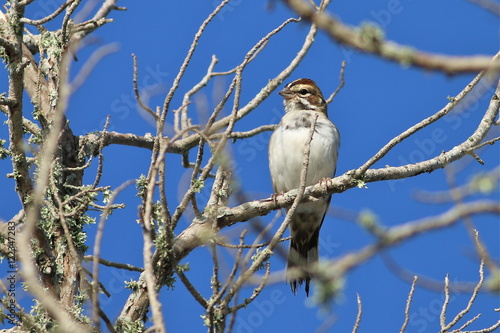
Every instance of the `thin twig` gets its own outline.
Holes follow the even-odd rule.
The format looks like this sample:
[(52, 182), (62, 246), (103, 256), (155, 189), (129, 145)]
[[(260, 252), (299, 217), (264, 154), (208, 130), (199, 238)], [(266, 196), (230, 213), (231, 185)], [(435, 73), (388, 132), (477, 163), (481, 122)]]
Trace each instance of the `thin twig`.
[[(274, 125), (263, 125), (248, 131), (242, 132), (232, 132), (230, 136), (233, 140), (249, 138), (267, 131), (273, 131), (276, 127), (277, 125), (272, 124)], [(217, 133), (210, 135), (210, 139), (213, 140), (217, 140), (221, 138), (224, 134), (222, 133)]]
[(205, 86), (206, 86), (213, 76), (213, 70), (218, 61), (215, 55), (212, 55), (211, 61), (208, 67), (206, 75), (184, 95), (182, 105), (186, 107), (181, 108), (181, 120), (180, 118), (181, 129), (185, 127), (189, 126), (188, 119), (188, 106), (190, 103), (190, 98)]
[[(265, 238), (274, 227), (274, 225), (277, 220), (278, 219), (273, 219), (273, 220), (260, 230), (259, 234), (255, 238), (252, 245), (254, 246), (258, 244), (261, 240)], [(242, 262), (242, 267), (248, 267), (248, 264), (253, 257), (255, 252), (257, 251), (251, 251), (256, 248), (252, 246), (252, 250), (248, 251), (245, 257)], [(267, 241), (268, 247), (271, 243), (271, 241)], [(253, 226), (257, 223), (252, 223), (252, 227)]]
[[(233, 282), (236, 276), (239, 266), (244, 267), (245, 263), (241, 259), (243, 253), (243, 249), (244, 248), (240, 247), (237, 252), (233, 267), (224, 285), (221, 290), (216, 293), (211, 300), (210, 305), (210, 309), (222, 298)], [(240, 245), (244, 244), (244, 238), (248, 230), (244, 229), (240, 236)]]
[(410, 307), (413, 299), (413, 295), (415, 290), (415, 286), (418, 278), (419, 277), (415, 276), (412, 283), (410, 291), (408, 295), (408, 296), (405, 309), (405, 319), (402, 326), (399, 333), (403, 333), (405, 331), (410, 319)]
[(245, 301), (230, 308), (229, 312), (231, 313), (235, 313), (240, 309), (247, 306), (250, 303), (255, 300), (257, 296), (259, 296), (261, 292), (266, 285), (270, 275), (270, 263), (266, 261), (265, 266), (265, 273), (258, 286), (258, 287), (255, 288), (253, 292), (249, 298), (245, 299)]
[[(97, 281), (99, 288), (105, 296), (106, 295), (109, 299), (112, 295), (111, 294), (100, 281)], [(88, 280), (85, 280), (84, 283), (86, 284), (85, 288), (86, 287), (88, 291), (91, 291), (92, 289), (91, 285)], [(83, 270), (87, 276), (92, 277), (92, 272), (91, 272), (87, 269), (84, 267), (83, 266)], [(90, 295), (91, 299), (93, 296), (91, 293)]]
[(344, 59), (341, 64), (341, 68), (339, 78), (339, 84), (335, 91), (326, 99), (326, 103), (329, 105), (345, 85), (345, 79), (344, 81), (345, 72), (346, 62)]
[[(229, 288), (233, 282), (236, 276), (239, 267), (243, 266), (241, 258), (243, 251), (241, 247), (237, 252), (236, 258), (234, 262), (233, 267), (226, 281), (220, 290), (216, 289), (213, 289), (213, 294), (208, 304), (207, 311), (206, 311), (210, 317), (211, 323), (211, 327), (214, 328), (213, 325), (214, 308), (219, 302)], [(244, 244), (244, 238), (248, 230), (244, 230), (240, 236), (240, 244)], [(224, 303), (221, 307), (227, 306)], [(215, 244), (212, 244), (215, 250)]]
[(469, 320), (465, 323), (458, 329), (457, 333), (462, 332), (463, 332), (465, 331), (463, 330), (475, 321), (480, 317), (481, 317), (481, 314), (477, 314), (476, 316)]
[(190, 292), (193, 297), (204, 309), (208, 309), (208, 304), (207, 300), (203, 297), (191, 283), (183, 271), (176, 268), (176, 272), (179, 277), (181, 281), (189, 292)]
[(105, 135), (107, 131), (108, 125), (109, 127), (110, 116), (108, 115), (105, 122), (102, 132), (102, 136), (100, 141), (99, 142), (98, 163), (96, 174), (94, 182), (92, 186), (95, 190), (99, 184), (100, 180), (102, 176), (103, 163), (104, 159), (102, 152), (104, 147), (105, 139), (104, 141)]
[(449, 304), (450, 296), (449, 277), (448, 273), (445, 277), (444, 292), (445, 297), (443, 303), (443, 304), (440, 315), (440, 326), (443, 330), (446, 325), (446, 311)]
[(212, 270), (213, 272), (211, 280), (211, 286), (214, 294), (218, 293), (220, 289), (219, 268), (219, 261), (217, 253), (217, 248), (215, 244), (211, 243), (210, 245), (213, 263), (213, 267)]
[(470, 148), (470, 151), (475, 150), (476, 150), (483, 147), (484, 146), (488, 145), (492, 145), (496, 142), (500, 140), (500, 137), (497, 137), (490, 140), (488, 140), (476, 146)]
[[(166, 172), (165, 162), (163, 159), (161, 166), (158, 171), (158, 175), (159, 181), (158, 188), (160, 200), (160, 209), (157, 220), (164, 224), (159, 227), (163, 229), (164, 237), (164, 241), (168, 244), (172, 244), (174, 237), (174, 231), (175, 227), (172, 225), (172, 221), (171, 214), (169, 209), (167, 197), (166, 192), (167, 192), (166, 187), (167, 187)], [(163, 141), (163, 145), (165, 145), (165, 151), (169, 147), (170, 141), (164, 142)], [(160, 113), (160, 109), (161, 108), (157, 107), (156, 112), (158, 114)], [(178, 134), (179, 137), (183, 134)], [(190, 130), (188, 127), (186, 131)], [(173, 139), (177, 138), (175, 135)]]
[(99, 257), (99, 258), (94, 257), (94, 255), (87, 255), (83, 257), (83, 260), (88, 261), (96, 261), (96, 258), (100, 265), (101, 264), (105, 266), (112, 267), (125, 270), (139, 272), (143, 272), (144, 270), (143, 268), (137, 267), (129, 264), (119, 263), (107, 260)]
[[(72, 25), (70, 21), (71, 16), (74, 12), (78, 6), (81, 1), (82, 0), (75, 0), (67, 7), (66, 12), (63, 18), (61, 31), (62, 41), (64, 46), (68, 46), (70, 39), (71, 29), (71, 25)], [(78, 44), (75, 40), (75, 43), (73, 43), (72, 48), (74, 48), (74, 46)]]
[(146, 105), (144, 103), (141, 98), (138, 86), (138, 71), (137, 58), (135, 54), (132, 54), (133, 62), (133, 88), (136, 100), (138, 101), (140, 107), (148, 113), (153, 116), (154, 119), (157, 120), (159, 119), (159, 116), (150, 108)]
[[(260, 92), (250, 101), (238, 111), (238, 120), (244, 117), (253, 110), (275, 90), (292, 72), (300, 63), (307, 53), (315, 40), (314, 38), (317, 32), (316, 26), (312, 25), (307, 35), (301, 48), (286, 68), (281, 71), (274, 79), (269, 80), (268, 84), (260, 90)], [(215, 112), (213, 115), (209, 120), (204, 131), (206, 134), (210, 135), (219, 131), (228, 125), (232, 117), (230, 116), (225, 117), (215, 122)], [(193, 146), (198, 142), (199, 138), (198, 136), (192, 136), (176, 143), (187, 148)], [(228, 91), (215, 110), (223, 109), (222, 108), (225, 102), (229, 97), (234, 86), (234, 79)], [(298, 22), (298, 19), (289, 19), (283, 23)], [(276, 29), (272, 33), (274, 34), (280, 31)], [(285, 26), (283, 24), (277, 29), (281, 29)], [(248, 60), (252, 59), (251, 55)]]
[[(192, 174), (190, 182), (190, 186), (193, 186), (200, 171), (201, 164), (203, 160), (204, 150), (204, 139), (200, 137), (200, 142), (198, 146), (198, 150), (195, 165), (194, 165)], [(192, 191), (191, 194), (191, 202), (195, 216), (200, 216), (201, 214), (197, 204), (196, 197), (195, 195), (196, 191)]]
[(358, 330), (361, 322), (362, 310), (362, 303), (359, 294), (357, 294), (357, 298), (358, 310), (352, 333), (357, 333)]

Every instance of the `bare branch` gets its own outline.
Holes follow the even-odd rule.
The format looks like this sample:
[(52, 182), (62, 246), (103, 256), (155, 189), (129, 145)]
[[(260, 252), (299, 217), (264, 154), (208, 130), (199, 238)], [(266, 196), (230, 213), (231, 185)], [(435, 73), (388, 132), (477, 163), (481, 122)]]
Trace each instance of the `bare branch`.
[[(120, 7), (116, 5), (117, 0), (105, 0), (97, 11), (95, 15), (89, 20), (85, 22), (79, 23), (73, 26), (71, 30), (72, 33), (71, 38), (72, 43), (76, 44), (96, 29), (101, 26), (105, 24), (114, 21), (111, 19), (107, 19), (108, 14), (113, 10), (118, 10), (122, 11), (127, 9), (124, 7)], [(82, 12), (76, 18), (83, 18)]]
[(20, 19), (20, 22), (35, 26), (44, 24), (52, 20), (60, 14), (64, 9), (77, 0), (68, 0), (60, 6), (52, 13), (45, 17), (41, 19), (36, 20), (32, 20), (24, 17)]
[(134, 91), (136, 99), (143, 110), (144, 110), (154, 117), (157, 121), (159, 116), (150, 108), (146, 105), (144, 103), (141, 98), (138, 86), (138, 75), (137, 58), (134, 53), (133, 55), (132, 53), (133, 63), (133, 83)]
[(186, 276), (183, 271), (180, 270), (176, 268), (176, 272), (179, 277), (181, 281), (189, 292), (190, 292), (193, 297), (203, 308), (207, 309), (209, 305), (207, 301), (196, 289), (191, 283)]
[(415, 199), (420, 201), (420, 202), (436, 204), (447, 203), (461, 201), (467, 197), (476, 194), (487, 193), (495, 188), (499, 181), (500, 177), (500, 166), (497, 167), (489, 171), (477, 175), (464, 185), (457, 186), (453, 186), (450, 190), (437, 192), (419, 191), (415, 193)]
[(382, 36), (382, 32), (377, 30), (375, 26), (363, 26), (359, 29), (350, 28), (339, 20), (325, 12), (318, 11), (303, 0), (286, 0), (287, 5), (303, 18), (312, 22), (339, 43), (344, 44), (363, 52), (376, 55), (388, 60), (403, 64), (406, 66), (415, 66), (430, 70), (436, 70), (451, 74), (473, 72), (478, 72), (482, 70), (491, 69), (500, 70), (500, 62), (497, 58), (494, 62), (491, 56), (450, 56), (423, 52), (415, 49), (409, 46), (400, 45), (390, 41), (383, 40)]
[[(413, 271), (406, 269), (402, 267), (387, 253), (381, 253), (381, 256), (385, 264), (391, 272), (393, 272), (395, 276), (408, 283), (411, 283), (414, 277), (418, 275), (418, 286), (434, 292), (441, 292), (445, 288), (444, 281), (437, 280), (418, 274)], [(467, 293), (471, 292), (475, 287), (477, 283), (465, 282), (458, 282), (451, 284), (450, 289), (452, 289), (454, 293)]]
[(449, 302), (450, 298), (449, 287), (449, 277), (448, 273), (445, 277), (445, 282), (444, 291), (445, 297), (440, 315), (440, 323), (442, 330), (446, 325), (446, 312)]
[(327, 282), (333, 279), (341, 277), (382, 250), (399, 244), (404, 241), (430, 231), (436, 230), (450, 226), (456, 223), (465, 216), (489, 213), (500, 214), (500, 206), (495, 202), (485, 200), (471, 203), (466, 203), (460, 206), (456, 206), (445, 212), (439, 215), (425, 218), (400, 225), (387, 229), (385, 234), (378, 243), (366, 246), (356, 252), (344, 255), (341, 259), (331, 262), (326, 269), (312, 269), (312, 273), (316, 276), (318, 280)]
[(413, 295), (415, 290), (415, 286), (418, 278), (419, 277), (415, 276), (414, 277), (409, 294), (407, 300), (405, 310), (405, 319), (402, 326), (399, 333), (403, 333), (405, 331), (410, 319), (410, 307), (413, 299)]
[(500, 141), (500, 137), (496, 137), (496, 138), (489, 140), (486, 141), (474, 147), (471, 147), (471, 151), (479, 149), (487, 145), (492, 145), (499, 141)]
[[(71, 16), (74, 12), (81, 1), (82, 0), (74, 0), (67, 8), (62, 22), (61, 33), (63, 45), (68, 45), (70, 40), (70, 30), (72, 23), (70, 20)], [(75, 45), (77, 44), (76, 42)]]
[[(206, 74), (201, 80), (201, 81), (194, 86), (184, 95), (182, 105), (186, 107), (180, 108), (181, 116), (181, 126), (179, 126), (180, 129), (189, 126), (187, 113), (188, 109), (188, 105), (190, 104), (190, 98), (205, 86), (207, 85), (214, 75), (213, 70), (218, 61), (215, 55), (212, 55), (212, 58)], [(219, 112), (214, 112), (215, 114)], [(177, 123), (176, 124), (178, 127)]]
[(362, 303), (359, 294), (357, 294), (357, 298), (358, 310), (352, 333), (357, 333), (358, 330), (361, 322), (362, 310)]
[[(138, 267), (128, 264), (118, 263), (104, 259), (99, 257), (97, 261), (101, 264), (110, 267), (127, 270), (129, 271), (144, 272), (143, 268)], [(88, 261), (96, 261), (97, 257), (96, 259), (93, 255), (87, 255), (83, 257), (83, 260)]]
[(116, 3), (119, 0), (105, 0), (93, 18), (93, 20), (97, 20), (105, 17), (113, 10), (117, 10), (122, 11), (126, 10), (126, 8), (117, 6)]
[(341, 68), (339, 78), (339, 84), (335, 91), (326, 99), (326, 103), (328, 104), (332, 102), (333, 100), (341, 90), (344, 87), (345, 83), (344, 77), (345, 73), (346, 62), (344, 59), (341, 64)]

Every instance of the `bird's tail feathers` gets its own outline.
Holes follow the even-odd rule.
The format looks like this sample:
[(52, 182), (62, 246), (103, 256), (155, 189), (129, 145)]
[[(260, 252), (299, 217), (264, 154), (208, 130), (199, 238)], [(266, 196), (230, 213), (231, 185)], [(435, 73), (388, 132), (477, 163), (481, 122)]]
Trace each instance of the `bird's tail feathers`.
[(292, 292), (295, 294), (297, 293), (297, 287), (302, 285), (305, 281), (305, 288), (306, 294), (308, 297), (310, 284), (312, 276), (311, 272), (309, 271), (310, 267), (318, 262), (318, 239), (319, 233), (317, 232), (306, 242), (299, 242), (292, 237), (290, 244), (290, 248), (287, 261), (286, 281), (290, 284)]

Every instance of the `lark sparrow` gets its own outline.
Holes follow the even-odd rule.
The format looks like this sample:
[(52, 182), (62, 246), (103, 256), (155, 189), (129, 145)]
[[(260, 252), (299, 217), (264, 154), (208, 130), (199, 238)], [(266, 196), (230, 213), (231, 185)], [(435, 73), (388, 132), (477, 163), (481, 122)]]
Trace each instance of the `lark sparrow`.
[[(328, 177), (333, 177), (335, 173), (340, 141), (339, 133), (336, 127), (329, 119), (327, 115), (327, 106), (321, 91), (311, 79), (301, 78), (290, 83), (279, 93), (284, 99), (285, 114), (271, 137), (269, 145), (269, 164), (274, 193), (282, 193), (299, 187), (302, 165), (306, 143), (310, 137), (310, 129), (316, 115), (318, 116), (310, 146), (310, 151), (306, 182), (306, 186), (313, 185)], [(297, 286), (305, 282), (305, 291), (308, 296), (311, 276), (307, 269), (318, 262), (318, 250), (319, 232), (329, 205), (331, 196), (316, 201), (299, 204), (290, 223), (291, 240), (287, 263), (286, 281), (290, 284), (293, 294), (297, 293)]]

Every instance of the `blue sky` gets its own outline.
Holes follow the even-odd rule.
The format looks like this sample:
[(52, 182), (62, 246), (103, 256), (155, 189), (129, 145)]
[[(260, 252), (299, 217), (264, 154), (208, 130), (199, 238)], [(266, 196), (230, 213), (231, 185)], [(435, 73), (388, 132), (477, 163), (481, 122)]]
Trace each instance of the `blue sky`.
[[(106, 116), (111, 115), (110, 131), (142, 135), (156, 132), (152, 120), (137, 107), (132, 88), (132, 53), (137, 55), (139, 66), (139, 87), (150, 97), (148, 103), (151, 108), (161, 105), (200, 24), (217, 5), (212, 1), (143, 2), (119, 1), (128, 11), (111, 13), (114, 22), (98, 30), (87, 39), (88, 45), (77, 53), (79, 61), (72, 66), (73, 76), (97, 47), (117, 42), (120, 50), (102, 60), (79, 91), (72, 96), (67, 115), (74, 133), (78, 135), (102, 129)], [(329, 107), (329, 115), (340, 130), (342, 139), (337, 175), (360, 166), (392, 138), (414, 124), (438, 111), (472, 79), (473, 75), (453, 76), (406, 67), (341, 47), (320, 31), (308, 55), (286, 82), (303, 77), (314, 79), (327, 96), (337, 87), (341, 61), (346, 60), (345, 86)], [(234, 332), (315, 332), (332, 313), (335, 321), (332, 332), (350, 332), (357, 313), (356, 295), (360, 294), (363, 304), (363, 316), (359, 332), (398, 332), (404, 319), (404, 308), (410, 285), (390, 272), (379, 255), (346, 276), (342, 293), (331, 305), (331, 312), (322, 311), (301, 291), (296, 297), (282, 281), (266, 287), (259, 298), (239, 313)], [(328, 10), (347, 24), (356, 25), (369, 22), (379, 23), (388, 39), (426, 51), (456, 55), (495, 54), (499, 48), (499, 18), (467, 1), (445, 0), (436, 2), (384, 0), (380, 1), (334, 1)], [(372, 243), (372, 237), (354, 223), (338, 217), (344, 211), (372, 211), (386, 227), (445, 212), (450, 204), (430, 204), (417, 201), (414, 196), (422, 191), (446, 191), (448, 187), (444, 170), (408, 179), (368, 184), (367, 188), (349, 190), (334, 197), (320, 236), (320, 257), (332, 259)], [(289, 17), (296, 17), (280, 2), (240, 1), (232, 3), (210, 24), (201, 40), (172, 104), (174, 110), (181, 105), (183, 94), (203, 77), (214, 53), (219, 60), (215, 71), (226, 71), (236, 66), (255, 43)], [(387, 252), (404, 268), (440, 282), (449, 274), (451, 281), (473, 282), (478, 280), (478, 262), (473, 244), (462, 223), (453, 227), (417, 237)], [(430, 158), (462, 142), (476, 127), (491, 97), (492, 88), (484, 87), (485, 93), (476, 93), (468, 108), (463, 108), (413, 136), (394, 149), (374, 167), (397, 166)], [(295, 55), (308, 31), (309, 23), (288, 24), (244, 71), (241, 104), (249, 101), (268, 80), (276, 76)], [(142, 266), (142, 238), (140, 226), (136, 223), (139, 200), (132, 185), (119, 195), (117, 201), (126, 203), (126, 208), (113, 214), (106, 225), (102, 258)], [(248, 141), (238, 141), (228, 146), (237, 164), (235, 175), (240, 188), (252, 199), (268, 198), (272, 192), (267, 161), (267, 144), (271, 133), (264, 133)], [(104, 172), (101, 184), (116, 187), (147, 172), (150, 161), (149, 150), (113, 145), (104, 149)], [(175, 289), (160, 292), (168, 332), (202, 332), (202, 310), (179, 281)], [(443, 295), (417, 286), (407, 333), (437, 331)], [(102, 306), (114, 321), (129, 294), (123, 282), (139, 277), (136, 273), (101, 267), (100, 280), (113, 295), (111, 299), (102, 298)], [(187, 275), (207, 298), (210, 294), (211, 259), (207, 247), (194, 250), (184, 261), (191, 268)], [(278, 122), (283, 112), (281, 96), (275, 93), (235, 127), (237, 131)], [(500, 163), (498, 144), (482, 150), (483, 167), (470, 157), (455, 164), (457, 182), (462, 185), (477, 173), (490, 171)], [(208, 84), (194, 100), (193, 118), (202, 121), (220, 99), (232, 79), (221, 77)], [(173, 208), (188, 185), (189, 170), (182, 169), (180, 155), (167, 155), (168, 199)], [(486, 216), (473, 219), (492, 256), (499, 260), (499, 217)], [(473, 328), (488, 327), (500, 318), (491, 309), (500, 305), (497, 297), (482, 292), (470, 314), (483, 314)], [(12, 180), (0, 176), (3, 199), (0, 203), (0, 219), (7, 220), (20, 209)], [(40, 0), (31, 5), (28, 17), (35, 18), (54, 6), (55, 1)], [(469, 295), (453, 295), (448, 312), (449, 318), (466, 306)], [(248, 223), (240, 223), (221, 232), (234, 243)], [(221, 264), (226, 273), (231, 267), (232, 252), (221, 249), (222, 256), (229, 260)], [(271, 261), (273, 273), (284, 268), (283, 259), (276, 257)], [(0, 160), (0, 174), (11, 172), (10, 161)], [(93, 244), (96, 225), (87, 228), (89, 244)], [(172, 134), (173, 112), (167, 119), (167, 134)], [(94, 165), (86, 172), (87, 182), (93, 183)], [(175, 232), (180, 233), (190, 222), (184, 218)], [(6, 90), (7, 78), (0, 77), (1, 92)], [(249, 286), (243, 290), (241, 298), (248, 297), (252, 290)], [(6, 125), (0, 128), (0, 138), (7, 138)], [(261, 219), (270, 223), (274, 213)], [(31, 112), (31, 106), (26, 101), (25, 112)], [(489, 139), (499, 135), (495, 128)], [(498, 199), (498, 191), (488, 197)], [(23, 301), (30, 300), (30, 295), (23, 295)]]

